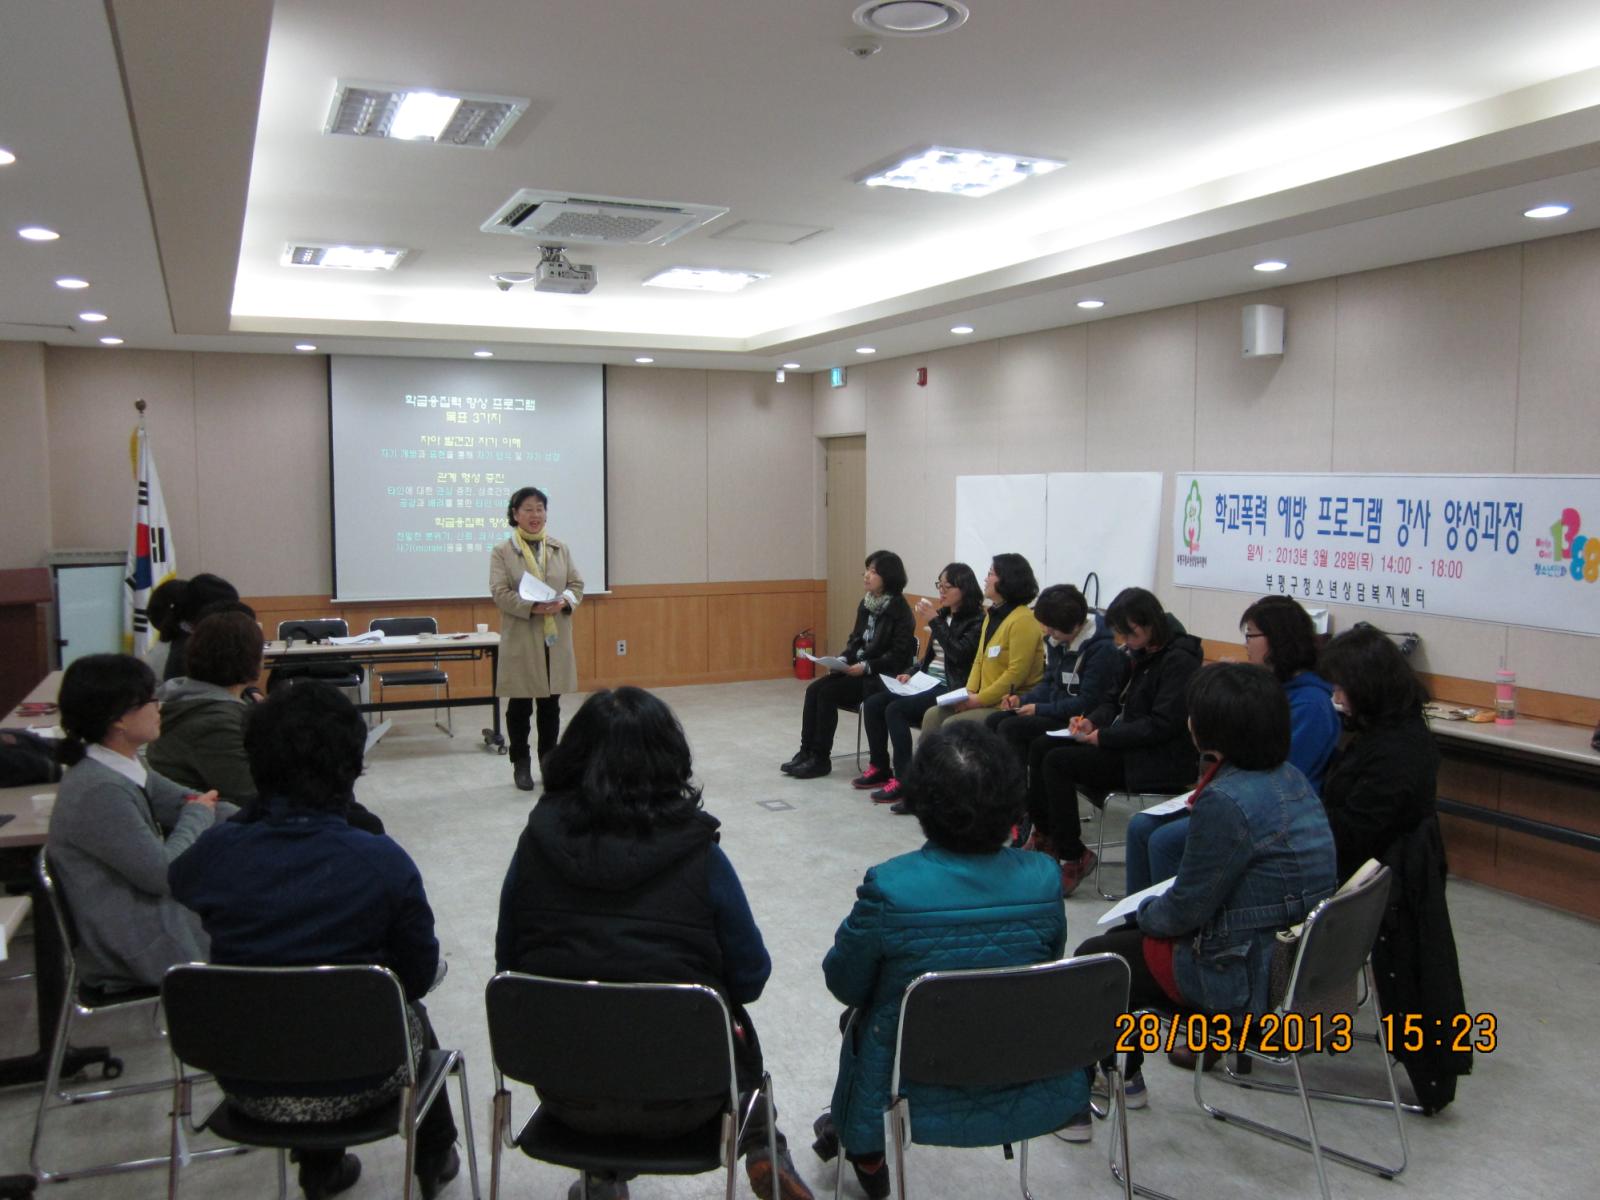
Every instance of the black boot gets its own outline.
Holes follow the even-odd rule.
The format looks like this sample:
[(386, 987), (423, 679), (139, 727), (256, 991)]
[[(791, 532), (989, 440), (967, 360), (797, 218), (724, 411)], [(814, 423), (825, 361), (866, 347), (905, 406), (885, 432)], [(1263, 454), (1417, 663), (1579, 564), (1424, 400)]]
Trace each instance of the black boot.
[(531, 761), (528, 757), (512, 759), (515, 786), (524, 791), (535, 791), (535, 783), (531, 771)]
[(786, 774), (790, 774), (810, 756), (808, 749), (803, 744), (791, 759), (780, 765), (780, 770)]
[(813, 753), (794, 766), (788, 773), (795, 779), (808, 779), (820, 777), (830, 774), (832, 769), (830, 756), (822, 753)]

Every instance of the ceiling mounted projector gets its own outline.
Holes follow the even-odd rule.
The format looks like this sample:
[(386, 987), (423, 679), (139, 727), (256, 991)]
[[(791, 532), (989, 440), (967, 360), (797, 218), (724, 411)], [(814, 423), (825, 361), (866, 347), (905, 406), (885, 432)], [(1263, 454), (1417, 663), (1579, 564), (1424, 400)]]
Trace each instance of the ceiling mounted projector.
[(535, 291), (577, 295), (584, 295), (592, 292), (597, 285), (597, 274), (592, 264), (573, 264), (566, 258), (564, 246), (544, 245), (541, 249), (541, 260), (537, 268), (535, 282)]

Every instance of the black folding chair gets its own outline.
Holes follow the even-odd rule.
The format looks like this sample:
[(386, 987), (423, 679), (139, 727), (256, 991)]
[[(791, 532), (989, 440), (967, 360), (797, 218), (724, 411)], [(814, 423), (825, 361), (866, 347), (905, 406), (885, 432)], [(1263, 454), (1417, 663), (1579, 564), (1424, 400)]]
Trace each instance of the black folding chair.
[[(299, 661), (284, 661), (273, 667), (268, 690), (308, 679), (314, 679), (338, 688), (355, 692), (357, 702), (365, 702), (366, 673), (361, 664), (331, 656)], [(322, 642), (334, 637), (349, 636), (348, 623), (342, 618), (310, 618), (279, 622), (276, 636), (282, 641)]]
[[(902, 1081), (949, 1087), (988, 1087), (1020, 1085), (1077, 1073), (1115, 1057), (1118, 1017), (1127, 1011), (1131, 977), (1127, 963), (1115, 954), (1097, 954), (1026, 966), (929, 972), (909, 983), (902, 1001), (890, 1089), (890, 1104), (884, 1114), (886, 1150), (898, 1200), (907, 1200), (906, 1152), (917, 1137), (909, 1099), (902, 1092)], [(1119, 1064), (1109, 1070), (1113, 1113), (1120, 1127), (1124, 1159), (1127, 1145), (1124, 1081)], [(1028, 1139), (1050, 1130), (1017, 1130), (1020, 1187), (1028, 1199)], [(844, 1154), (836, 1164), (835, 1197), (841, 1195)], [(1025, 1036), (1019, 1036), (1018, 1014), (1029, 1014)]]
[[(60, 1182), (165, 1166), (168, 1160), (166, 1155), (129, 1159), (77, 1167), (55, 1168), (45, 1166), (42, 1153), (49, 1115), (61, 1109), (92, 1102), (163, 1091), (173, 1085), (172, 1079), (88, 1089), (63, 1089), (62, 1081), (74, 1020), (146, 1008), (152, 1022), (152, 1038), (160, 1038), (159, 988), (144, 988), (110, 991), (81, 983), (76, 955), (77, 929), (65, 897), (56, 885), (46, 852), (41, 849), (36, 862), (37, 892), (49, 914), (37, 913), (37, 919), (54, 921), (63, 958), (63, 992), (30, 1147), (30, 1169), (40, 1182)], [(119, 1078), (123, 1062), (103, 1047), (74, 1052), (77, 1061), (99, 1062), (105, 1080)], [(193, 1158), (203, 1158), (244, 1153), (243, 1147), (223, 1147), (194, 1152)]]
[[(1382, 924), (1391, 883), (1391, 872), (1383, 867), (1360, 885), (1322, 901), (1303, 922), (1299, 945), (1284, 997), (1274, 1012), (1272, 1049), (1265, 1048), (1259, 1031), (1240, 1052), (1248, 1059), (1292, 1067), (1293, 1087), (1231, 1073), (1230, 1077), (1240, 1088), (1297, 1094), (1309, 1136), (1302, 1136), (1212, 1104), (1205, 1098), (1203, 1085), (1207, 1072), (1196, 1067), (1193, 1088), (1198, 1105), (1213, 1118), (1311, 1153), (1323, 1200), (1331, 1200), (1324, 1159), (1330, 1159), (1389, 1180), (1406, 1170), (1408, 1151), (1403, 1112), (1390, 1056), (1381, 1044), (1382, 1023), (1370, 958)], [(1375, 1036), (1362, 1038), (1351, 1028), (1352, 1041), (1376, 1042), (1387, 1084), (1388, 1100), (1318, 1091), (1307, 1086), (1301, 1060), (1304, 1053), (1320, 1050), (1329, 1040), (1326, 1032), (1319, 1039), (1311, 1034), (1318, 1023), (1327, 1032), (1336, 1016), (1353, 1020), (1359, 1005), (1358, 979), (1371, 1006)], [(1327, 1100), (1392, 1110), (1399, 1149), (1398, 1164), (1379, 1163), (1324, 1144), (1318, 1135), (1312, 1100)], [(1169, 1195), (1135, 1183), (1132, 1191), (1155, 1200), (1173, 1200)], [(1299, 1044), (1300, 1051), (1288, 1052), (1277, 1046)], [(1169, 1011), (1159, 1014), (1173, 1020), (1183, 1016)], [(1112, 1174), (1122, 1178), (1113, 1159)]]
[[(378, 684), (377, 704), (379, 720), (383, 715), (383, 699), (388, 689), (395, 687), (433, 687), (436, 703), (439, 689), (444, 688), (446, 724), (440, 725), (437, 720), (438, 708), (434, 710), (435, 725), (453, 738), (453, 721), (449, 705), (450, 695), (450, 680), (448, 674), (441, 666), (436, 656), (431, 667), (394, 669), (375, 666), (372, 673)], [(438, 631), (437, 619), (430, 616), (378, 618), (370, 621), (369, 630), (383, 632), (386, 637), (426, 635), (436, 635)]]
[[(185, 1134), (207, 1130), (230, 1142), (278, 1149), (279, 1198), (287, 1197), (287, 1151), (335, 1149), (400, 1135), (405, 1143), (401, 1196), (413, 1196), (416, 1128), (453, 1075), (458, 1085), (463, 1133), (474, 1200), (479, 1189), (464, 1057), (459, 1050), (423, 1050), (416, 1068), (403, 988), (393, 972), (378, 966), (250, 967), (186, 964), (169, 969), (161, 987), (177, 1074), (170, 1131), (169, 1199), (177, 1197)], [(192, 1121), (192, 1084), (181, 1072), (185, 1063), (222, 1078), (289, 1087), (386, 1076), (403, 1067), (406, 1079), (397, 1097), (365, 1113), (325, 1123), (284, 1123), (258, 1120), (241, 1113), (226, 1096), (198, 1125)]]
[[(495, 1074), (490, 1200), (498, 1200), (502, 1148), (518, 1148), (532, 1158), (596, 1175), (692, 1175), (725, 1168), (727, 1200), (736, 1196), (739, 1135), (757, 1103), (765, 1104), (770, 1160), (777, 1163), (775, 1112), (770, 1077), (764, 1076), (760, 1090), (741, 1115), (732, 1018), (725, 1000), (714, 989), (696, 984), (580, 982), (505, 972), (493, 976), (486, 988), (486, 1007)], [(691, 1131), (666, 1138), (574, 1130), (540, 1106), (514, 1136), (508, 1079), (534, 1087), (542, 1095), (583, 1102), (715, 1107), (716, 1112)]]

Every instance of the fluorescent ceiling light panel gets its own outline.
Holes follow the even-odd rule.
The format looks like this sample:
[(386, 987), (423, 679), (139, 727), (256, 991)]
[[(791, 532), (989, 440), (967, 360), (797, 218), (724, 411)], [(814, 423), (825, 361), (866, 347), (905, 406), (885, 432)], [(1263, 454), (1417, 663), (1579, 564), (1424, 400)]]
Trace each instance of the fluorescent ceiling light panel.
[(480, 94), (445, 92), (395, 85), (339, 80), (323, 130), (324, 134), (432, 142), (469, 148), (493, 148), (531, 103), (525, 98)]
[(401, 248), (302, 242), (286, 243), (280, 262), (285, 266), (356, 270), (394, 270), (407, 254), (408, 250)]
[(643, 281), (646, 286), (725, 293), (738, 292), (751, 283), (769, 277), (767, 273), (744, 270), (734, 270), (715, 268), (671, 267)]
[(858, 181), (869, 187), (891, 187), (976, 197), (989, 195), (1032, 177), (1051, 173), (1065, 164), (1059, 161), (978, 150), (934, 146), (912, 155), (892, 166), (865, 176)]

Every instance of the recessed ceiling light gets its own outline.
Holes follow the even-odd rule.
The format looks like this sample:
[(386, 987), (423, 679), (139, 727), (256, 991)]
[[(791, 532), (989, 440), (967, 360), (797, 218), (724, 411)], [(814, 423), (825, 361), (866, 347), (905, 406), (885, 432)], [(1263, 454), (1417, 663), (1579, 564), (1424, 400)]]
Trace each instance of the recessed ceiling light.
[(303, 342), (294, 345), (294, 349), (299, 352), (313, 352), (317, 350), (317, 346), (311, 343)]
[(970, 325), (960, 324), (951, 327), (950, 332), (957, 335), (967, 335), (974, 333), (974, 327)]
[(124, 344), (124, 339), (113, 336), (104, 336), (98, 340), (103, 344), (109, 346), (116, 346)]
[(106, 321), (108, 319), (107, 314), (100, 312), (91, 310), (78, 313), (78, 318), (82, 321), (89, 323), (97, 323)]
[(892, 36), (927, 36), (948, 32), (965, 23), (969, 16), (968, 8), (955, 0), (870, 0), (854, 10), (853, 19), (862, 28)]
[(646, 365), (653, 364), (655, 360), (653, 357), (645, 356), (638, 356), (634, 358), (634, 362), (641, 365)]
[(782, 369), (789, 370), (796, 370), (800, 369), (800, 364), (795, 362), (787, 362), (782, 364)]
[(1076, 302), (1077, 306), (1082, 309), (1098, 309), (1104, 307), (1105, 303), (1103, 300), (1092, 298), (1086, 298)]
[(427, 89), (339, 80), (323, 132), (327, 134), (433, 142), (471, 148), (489, 149), (499, 142), (531, 103), (525, 98), (492, 95), (442, 93)]
[(1552, 203), (1531, 208), (1523, 213), (1525, 217), (1533, 219), (1549, 219), (1567, 215), (1570, 211), (1570, 205)]
[(0, 166), (11, 165), (16, 161), (15, 154), (6, 149), (0, 147)]
[(63, 277), (56, 280), (56, 286), (70, 290), (80, 290), (90, 287), (89, 281), (75, 277)]
[(394, 270), (409, 252), (404, 248), (304, 242), (286, 244), (279, 263), (286, 266), (356, 270)]
[(481, 359), (485, 359), (494, 357), (494, 352), (486, 349), (480, 349), (473, 352), (473, 356)]
[(770, 277), (767, 273), (734, 269), (682, 267), (672, 267), (659, 272), (643, 281), (645, 286), (729, 293), (740, 291), (750, 283)]
[(25, 240), (40, 242), (53, 241), (59, 239), (60, 235), (57, 231), (41, 226), (26, 226), (18, 229), (18, 235)]
[(534, 273), (523, 271), (504, 271), (491, 274), (491, 280), (498, 284), (508, 285), (501, 290), (509, 290), (509, 286), (533, 282), (536, 277)]
[(971, 149), (961, 149), (936, 146), (915, 153), (894, 165), (863, 177), (858, 181), (869, 187), (889, 187), (979, 197), (986, 196), (1035, 176), (1047, 174), (1065, 165), (1059, 161)]
[(875, 347), (869, 346), (862, 346), (856, 348), (855, 352), (859, 354), (866, 355), (874, 354), (877, 352)]
[(1281, 271), (1287, 269), (1289, 264), (1280, 260), (1265, 260), (1260, 262), (1255, 263), (1253, 269), (1259, 272), (1269, 273)]

